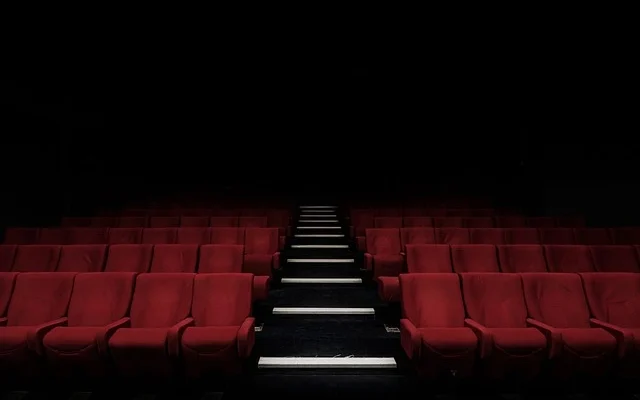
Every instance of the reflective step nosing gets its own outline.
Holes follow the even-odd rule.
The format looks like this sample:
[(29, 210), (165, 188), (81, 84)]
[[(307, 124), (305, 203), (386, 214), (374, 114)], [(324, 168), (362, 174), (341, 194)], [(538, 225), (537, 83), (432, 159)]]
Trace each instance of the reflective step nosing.
[(305, 259), (297, 258), (291, 258), (287, 259), (287, 263), (353, 263), (356, 261), (351, 258), (336, 259), (322, 258), (303, 258)]
[(292, 245), (291, 248), (298, 249), (342, 249), (349, 248), (349, 245)]
[(313, 215), (302, 214), (301, 213), (300, 218), (337, 218), (337, 215), (335, 214), (316, 214), (318, 215), (313, 214)]
[(336, 210), (330, 210), (312, 209), (305, 209), (304, 212), (307, 213), (328, 213), (335, 214)]
[(336, 223), (340, 222), (336, 219), (337, 220), (313, 220), (301, 219), (297, 221), (299, 222), (310, 223)]
[(266, 369), (271, 368), (289, 368), (304, 369), (308, 368), (337, 369), (353, 368), (370, 369), (397, 369), (397, 364), (394, 357), (260, 357), (258, 361), (258, 368)]
[(346, 236), (343, 234), (295, 234), (294, 237), (303, 238), (342, 238)]
[(293, 284), (361, 284), (363, 279), (359, 278), (282, 278), (280, 283)]
[(275, 315), (375, 315), (375, 308), (360, 308), (338, 307), (274, 307), (272, 313)]
[(342, 227), (338, 226), (298, 226), (297, 229), (342, 229)]
[(329, 206), (323, 205), (320, 205), (316, 206), (299, 206), (300, 209), (336, 209), (339, 207), (335, 206)]

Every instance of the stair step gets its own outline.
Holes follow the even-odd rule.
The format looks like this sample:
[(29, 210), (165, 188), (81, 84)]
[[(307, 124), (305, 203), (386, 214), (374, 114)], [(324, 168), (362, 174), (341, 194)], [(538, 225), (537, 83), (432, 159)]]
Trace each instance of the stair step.
[[(279, 287), (271, 291), (268, 301), (271, 306), (276, 307), (300, 307), (323, 308), (327, 309), (336, 308), (374, 308), (380, 310), (389, 306), (381, 300), (376, 291), (371, 288), (361, 284), (331, 284), (319, 283), (317, 284), (292, 284)], [(336, 278), (335, 276), (322, 278)]]
[(318, 264), (292, 263), (294, 264), (285, 264), (283, 268), (283, 277), (286, 278), (362, 278), (362, 272), (353, 264), (340, 264), (336, 263)]
[(343, 234), (295, 234), (294, 237), (299, 238), (343, 238), (346, 236)]
[(287, 263), (300, 263), (313, 264), (334, 263), (338, 263), (342, 264), (349, 263), (354, 263), (356, 259), (350, 258), (334, 258), (336, 259), (328, 258), (291, 258), (287, 259)]
[(301, 213), (300, 218), (316, 218), (320, 219), (325, 218), (337, 218), (337, 215), (335, 214), (302, 214)]
[(293, 284), (360, 284), (363, 282), (361, 278), (282, 278), (280, 283)]
[(310, 229), (327, 230), (339, 230), (343, 228), (340, 226), (298, 226), (295, 228), (299, 229), (310, 230)]
[(301, 212), (307, 213), (318, 214), (335, 214), (336, 212), (336, 210), (326, 209), (305, 209)]
[(275, 315), (375, 315), (375, 309), (371, 307), (274, 307), (272, 313)]
[(299, 206), (300, 209), (336, 209), (339, 207), (335, 206), (317, 205), (315, 206)]
[(340, 244), (330, 245), (316, 244), (312, 244), (310, 245), (292, 245), (291, 248), (296, 249), (348, 249), (350, 245)]
[(380, 368), (389, 369), (396, 369), (397, 365), (394, 357), (260, 357), (258, 364), (258, 368), (294, 368), (298, 369), (307, 368), (328, 368), (332, 369), (345, 368), (359, 368), (376, 369)]
[(340, 220), (334, 219), (329, 220), (321, 219), (301, 219), (297, 221), (300, 223), (338, 223), (339, 221)]

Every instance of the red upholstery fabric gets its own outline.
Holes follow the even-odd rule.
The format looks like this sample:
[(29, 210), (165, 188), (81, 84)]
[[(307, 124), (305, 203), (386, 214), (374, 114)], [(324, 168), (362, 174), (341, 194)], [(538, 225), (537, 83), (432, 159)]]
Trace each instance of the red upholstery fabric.
[(195, 273), (198, 260), (198, 245), (192, 244), (178, 244), (170, 245), (154, 245), (153, 256), (150, 269), (150, 273)]
[(493, 219), (495, 220), (496, 227), (503, 228), (518, 228), (527, 226), (526, 218), (522, 216), (497, 216)]
[(14, 261), (15, 256), (17, 249), (17, 245), (0, 245), (0, 272), (7, 272), (11, 271)]
[(436, 239), (436, 243), (441, 244), (469, 244), (470, 239), (469, 234), (469, 230), (464, 228), (436, 228), (435, 231)]
[(586, 226), (586, 222), (584, 218), (580, 216), (565, 216), (563, 217), (556, 217), (556, 226), (566, 228), (581, 228)]
[(365, 253), (365, 268), (373, 271), (373, 276), (376, 278), (380, 276), (398, 276), (402, 271), (404, 261), (401, 252), (401, 245), (399, 229), (388, 228), (390, 229), (366, 229), (366, 241), (367, 253)]
[(67, 244), (68, 240), (67, 235), (67, 230), (60, 228), (41, 228), (39, 234), (37, 243), (45, 245), (60, 245)]
[(575, 245), (544, 245), (544, 250), (547, 262), (548, 270), (552, 272), (578, 273), (579, 272), (595, 272), (593, 261), (587, 246)]
[(374, 228), (394, 228), (398, 229), (403, 227), (403, 221), (401, 217), (376, 217), (374, 220)]
[(605, 228), (579, 228), (574, 230), (577, 244), (588, 245), (612, 245), (613, 241), (609, 229)]
[(465, 226), (463, 217), (436, 217), (432, 220), (434, 220), (434, 227), (439, 228), (462, 228)]
[(146, 244), (173, 244), (176, 242), (177, 230), (176, 228), (147, 228), (143, 230), (142, 239), (141, 243)]
[(496, 247), (492, 245), (452, 245), (451, 248), (452, 262), (454, 271), (458, 273), (467, 272), (499, 272), (499, 266), (497, 256)]
[(494, 228), (494, 223), (493, 218), (489, 217), (469, 217), (463, 219), (463, 226), (467, 228)]
[(180, 227), (209, 227), (210, 220), (208, 216), (182, 216), (180, 223)]
[(469, 228), (470, 244), (482, 244), (499, 245), (506, 244), (506, 239), (504, 230), (500, 228), (474, 228), (470, 229)]
[[(433, 227), (433, 221), (431, 217), (426, 216), (418, 217), (413, 216), (411, 217), (404, 217), (403, 222), (403, 227)], [(431, 230), (431, 231), (433, 235), (433, 230)]]
[(157, 216), (149, 218), (149, 228), (175, 228), (180, 226), (180, 216)]
[(98, 244), (99, 245), (72, 245), (62, 246), (57, 269), (58, 272), (101, 272), (105, 264), (107, 250), (107, 246)]
[(178, 228), (177, 231), (176, 244), (207, 244), (211, 242), (211, 229), (206, 227), (188, 227), (184, 228)]
[(640, 266), (637, 253), (632, 246), (590, 246), (590, 251), (596, 272), (640, 272)]
[(243, 216), (238, 219), (238, 226), (248, 228), (267, 228), (267, 216)]
[(7, 244), (23, 245), (30, 244), (34, 244), (38, 243), (38, 239), (39, 231), (37, 228), (7, 228), (5, 232), (4, 243)]
[(406, 254), (407, 262), (407, 269), (409, 273), (435, 273), (452, 272), (451, 254), (449, 245), (425, 245), (407, 245), (407, 250)]
[(209, 226), (214, 227), (239, 227), (239, 218), (235, 216), (217, 216), (215, 217), (211, 217), (209, 221)]
[(231, 244), (244, 245), (244, 234), (245, 236), (244, 228), (215, 227), (210, 229), (210, 244)]
[(142, 228), (110, 228), (108, 232), (108, 244), (137, 244), (141, 243), (143, 230)]
[(422, 228), (420, 227), (416, 227), (412, 228), (404, 228), (400, 229), (401, 241), (403, 251), (406, 247), (406, 245), (413, 244), (436, 244), (435, 232), (433, 228), (427, 227)]
[(551, 217), (529, 217), (531, 218), (527, 218), (527, 226), (528, 226), (532, 228), (552, 228), (556, 227), (556, 223), (555, 218)]
[(243, 272), (244, 246), (240, 245), (205, 245), (200, 247), (200, 258), (198, 268), (198, 273), (239, 273)]
[(5, 272), (0, 272), (0, 326), (4, 325), (6, 321), (5, 317), (14, 287), (16, 278), (19, 273)]
[(147, 217), (121, 217), (117, 219), (117, 227), (122, 228), (143, 228), (147, 227)]
[(87, 245), (98, 244), (104, 244), (108, 243), (108, 228), (69, 228), (67, 234), (67, 240), (68, 244), (83, 244)]
[(151, 262), (153, 247), (152, 245), (143, 245), (123, 244), (121, 245), (113, 245), (109, 247), (107, 262), (104, 271), (107, 272), (130, 272), (143, 273), (148, 272)]
[(279, 237), (279, 233), (277, 228), (246, 228), (244, 243), (245, 247), (244, 267), (244, 271), (259, 276), (272, 276), (272, 268), (280, 268)]
[(111, 227), (116, 226), (116, 221), (114, 218), (110, 217), (95, 217), (91, 218), (91, 227), (102, 228), (107, 228)]
[(512, 228), (508, 229), (505, 229), (505, 236), (507, 244), (539, 244), (541, 243), (538, 230), (533, 228)]
[(546, 262), (542, 246), (536, 245), (506, 245), (502, 246), (497, 246), (499, 261), (502, 272), (509, 273), (544, 272), (547, 272)]
[(569, 228), (540, 228), (539, 231), (540, 239), (542, 244), (555, 245), (568, 245), (577, 244), (574, 234), (573, 229)]
[(15, 256), (12, 271), (17, 272), (50, 272), (55, 271), (60, 257), (61, 246), (55, 245), (23, 245), (18, 247)]
[(628, 228), (616, 228), (611, 230), (613, 236), (613, 240), (614, 244), (619, 245), (635, 245), (640, 244), (640, 228), (636, 227), (630, 227)]

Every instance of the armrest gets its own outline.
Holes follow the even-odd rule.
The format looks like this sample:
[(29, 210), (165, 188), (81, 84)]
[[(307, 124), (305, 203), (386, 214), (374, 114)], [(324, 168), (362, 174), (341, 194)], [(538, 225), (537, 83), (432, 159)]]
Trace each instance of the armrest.
[(27, 336), (27, 345), (29, 349), (30, 349), (39, 355), (44, 355), (44, 350), (42, 342), (45, 335), (56, 327), (65, 326), (69, 320), (65, 317), (54, 320), (50, 321), (43, 324), (39, 325), (28, 331)]
[(373, 255), (369, 253), (364, 253), (364, 267), (365, 269), (370, 271), (373, 270)]
[(401, 344), (405, 352), (410, 359), (414, 360), (420, 358), (422, 344), (421, 341), (422, 339), (420, 334), (414, 324), (408, 319), (404, 318), (400, 320)]
[(366, 238), (363, 236), (357, 236), (355, 237), (356, 241), (356, 249), (359, 251), (366, 251)]
[(528, 326), (533, 327), (537, 329), (543, 333), (547, 339), (547, 344), (549, 352), (549, 358), (553, 358), (560, 354), (562, 347), (562, 337), (560, 331), (556, 328), (536, 320), (532, 318), (527, 318), (526, 322)]
[(253, 301), (260, 300), (266, 300), (268, 297), (271, 277), (259, 275), (255, 275), (253, 279)]
[(281, 261), (280, 252), (277, 252), (273, 254), (272, 259), (272, 268), (275, 269), (280, 269), (281, 267)]
[(378, 288), (378, 293), (381, 299), (386, 302), (401, 302), (401, 291), (398, 277), (385, 276), (381, 276), (377, 278)]
[(255, 318), (249, 316), (243, 323), (240, 327), (237, 335), (238, 347), (238, 353), (241, 358), (248, 358), (252, 352), (255, 341)]
[(631, 333), (618, 326), (593, 318), (591, 318), (590, 321), (591, 326), (596, 328), (600, 328), (606, 331), (615, 337), (618, 344), (618, 354), (621, 359), (629, 348), (633, 346), (634, 337)]
[(1, 319), (0, 317), (0, 326), (6, 326), (8, 319), (6, 317), (2, 317)]
[(282, 235), (280, 236), (279, 237), (279, 250), (281, 251), (285, 249), (286, 245), (286, 236)]
[(105, 356), (108, 354), (108, 342), (110, 338), (118, 329), (130, 326), (130, 317), (124, 317), (105, 326), (96, 334), (96, 342), (99, 353)]
[(464, 321), (465, 326), (471, 329), (474, 333), (478, 339), (480, 347), (480, 357), (483, 358), (490, 356), (493, 349), (493, 337), (489, 329), (484, 326), (476, 321), (466, 318)]
[(190, 317), (179, 322), (170, 328), (167, 337), (167, 341), (168, 353), (170, 357), (178, 357), (180, 349), (181, 338), (186, 328), (195, 325), (195, 320)]

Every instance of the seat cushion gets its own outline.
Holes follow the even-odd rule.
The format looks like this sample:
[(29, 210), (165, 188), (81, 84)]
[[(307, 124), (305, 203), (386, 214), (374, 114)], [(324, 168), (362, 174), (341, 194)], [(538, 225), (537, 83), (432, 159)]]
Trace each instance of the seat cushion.
[(458, 355), (465, 355), (474, 352), (477, 347), (477, 339), (475, 334), (469, 328), (420, 328), (419, 331), (422, 337), (422, 344), (424, 349), (435, 354), (448, 357)]
[(171, 366), (167, 352), (166, 344), (168, 332), (168, 328), (121, 328), (116, 331), (109, 341), (109, 347), (111, 356), (118, 370), (125, 375), (168, 375), (171, 371)]
[(227, 351), (231, 348), (237, 353), (237, 335), (240, 327), (233, 326), (229, 327), (191, 327), (186, 329), (182, 337), (182, 348), (200, 354), (213, 354)]
[(599, 328), (566, 328), (560, 330), (564, 346), (564, 350), (579, 358), (587, 358), (602, 357), (610, 355), (616, 351), (617, 345), (616, 338), (604, 330)]
[(79, 357), (97, 357), (98, 353), (96, 339), (96, 335), (104, 329), (100, 327), (56, 327), (44, 337), (43, 343), (48, 354), (54, 356), (64, 356), (75, 355)]
[(29, 355), (29, 351), (27, 345), (27, 337), (30, 327), (16, 326), (11, 326), (7, 327), (0, 327), (0, 360), (4, 360), (0, 364), (4, 364), (7, 360), (14, 360), (18, 361), (26, 359)]
[(507, 355), (521, 357), (519, 356), (530, 355), (545, 350), (547, 346), (547, 341), (545, 337), (541, 332), (534, 328), (493, 328), (488, 330), (493, 337), (493, 345), (495, 350), (498, 350)]

